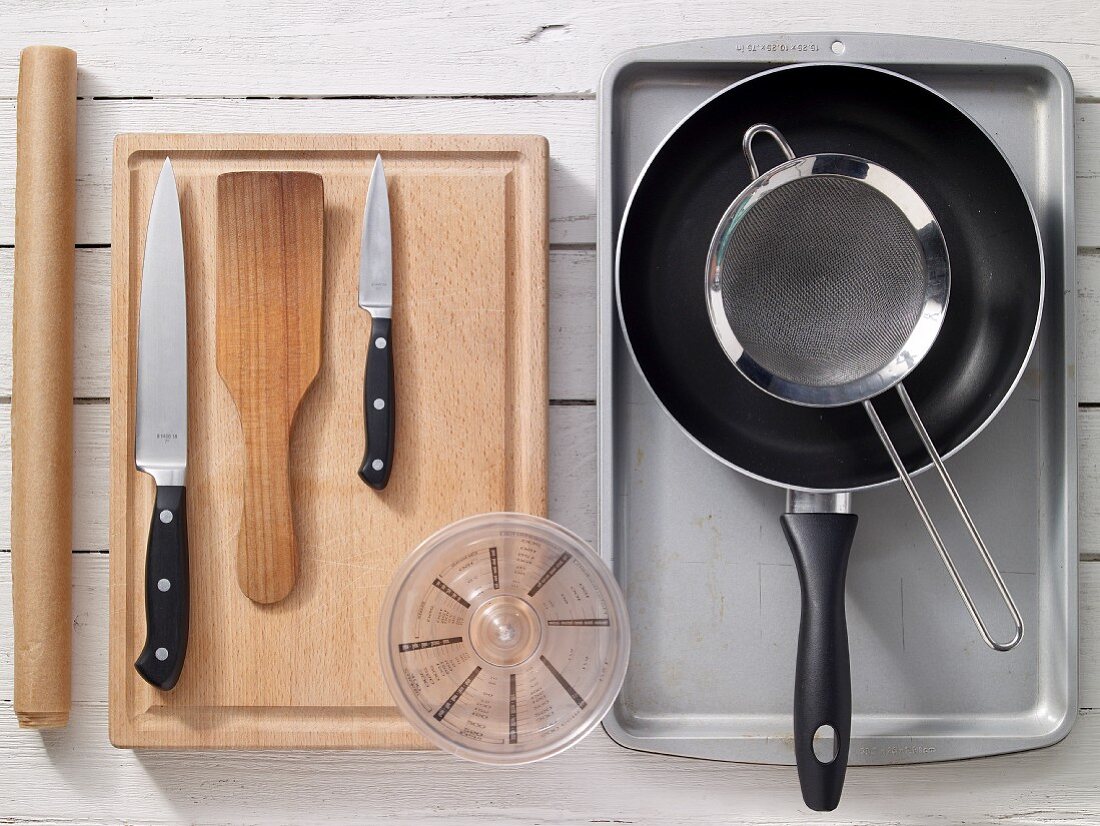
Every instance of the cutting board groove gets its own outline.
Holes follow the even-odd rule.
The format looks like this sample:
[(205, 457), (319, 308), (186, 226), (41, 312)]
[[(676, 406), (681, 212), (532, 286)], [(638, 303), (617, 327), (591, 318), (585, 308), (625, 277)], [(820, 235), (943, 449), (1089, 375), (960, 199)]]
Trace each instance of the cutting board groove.
[[(538, 136), (362, 135), (212, 135), (120, 134), (115, 146), (112, 302), (110, 736), (116, 746), (171, 748), (421, 748), (427, 746), (395, 709), (380, 676), (377, 646), (378, 616), (386, 588), (398, 564), (424, 537), (459, 517), (495, 509), (546, 513), (546, 375), (547, 143)], [(324, 278), (321, 367), (298, 407), (290, 443), (289, 471), (300, 560), (299, 582), (285, 599), (272, 605), (255, 604), (238, 589), (235, 560), (242, 509), (240, 481), (244, 466), (241, 425), (233, 397), (217, 372), (215, 337), (217, 175), (236, 171), (301, 171), (322, 175), (324, 191)], [(153, 482), (134, 468), (133, 441), (137, 312), (146, 222), (157, 171), (165, 156), (171, 156), (180, 192), (187, 267), (190, 391), (188, 486), (192, 588), (191, 641), (181, 681), (171, 693), (160, 693), (141, 681), (132, 667), (144, 630), (142, 582)], [(385, 491), (370, 490), (356, 474), (363, 447), (362, 380), (371, 318), (357, 306), (359, 234), (371, 163), (379, 151), (385, 159), (394, 231), (396, 375), (398, 461)]]

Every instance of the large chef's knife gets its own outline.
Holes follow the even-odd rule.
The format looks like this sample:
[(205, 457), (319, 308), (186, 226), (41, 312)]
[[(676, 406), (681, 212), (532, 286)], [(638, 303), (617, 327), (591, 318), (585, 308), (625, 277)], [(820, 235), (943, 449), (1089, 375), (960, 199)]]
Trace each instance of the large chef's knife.
[(139, 469), (152, 476), (156, 484), (156, 497), (148, 538), (145, 581), (146, 641), (134, 667), (148, 683), (165, 690), (175, 687), (183, 667), (188, 638), (189, 610), (189, 583), (185, 485), (187, 458), (187, 427), (188, 393), (186, 304), (182, 226), (178, 194), (170, 160), (166, 159), (154, 193), (147, 232), (142, 274), (138, 336), (135, 464)]
[(376, 489), (384, 489), (389, 479), (393, 456), (395, 429), (392, 329), (392, 245), (389, 200), (381, 155), (377, 155), (367, 193), (361, 242), (359, 273), (359, 306), (371, 314), (371, 331), (367, 354), (364, 393), (366, 448), (359, 475), (364, 482)]

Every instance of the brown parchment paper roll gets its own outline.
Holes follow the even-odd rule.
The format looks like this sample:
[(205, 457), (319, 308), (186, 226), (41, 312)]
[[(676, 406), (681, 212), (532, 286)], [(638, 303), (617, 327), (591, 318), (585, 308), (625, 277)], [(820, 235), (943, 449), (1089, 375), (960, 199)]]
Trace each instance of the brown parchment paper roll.
[(32, 46), (21, 52), (17, 108), (17, 149), (13, 326), (12, 463), (11, 525), (14, 626), (14, 707), (21, 727), (55, 728), (67, 724), (71, 700), (71, 549), (75, 158), (77, 73), (75, 52), (62, 47)]

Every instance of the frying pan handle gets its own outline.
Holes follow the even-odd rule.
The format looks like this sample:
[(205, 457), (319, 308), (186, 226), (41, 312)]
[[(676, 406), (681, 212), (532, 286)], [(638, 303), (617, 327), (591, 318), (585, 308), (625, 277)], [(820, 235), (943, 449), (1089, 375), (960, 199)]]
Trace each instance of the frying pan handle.
[(969, 533), (1012, 618), (1015, 628), (1014, 636), (1007, 642), (998, 642), (992, 638), (935, 524), (877, 413), (869, 400), (864, 402), (864, 407), (898, 474), (934, 543), (951, 578), (984, 642), (993, 650), (1001, 652), (1009, 651), (1017, 645), (1023, 637), (1024, 629), (1022, 618), (1006, 584), (928, 433), (904, 386), (899, 383), (896, 388), (906, 411)]
[(791, 147), (776, 128), (768, 124), (758, 123), (746, 130), (742, 143), (742, 148), (749, 166), (752, 179), (754, 180), (760, 177), (759, 168), (752, 151), (752, 142), (756, 135), (763, 133), (769, 135), (777, 143), (787, 160), (793, 160), (795, 155)]
[[(848, 759), (851, 722), (851, 692), (849, 654), (844, 601), (846, 572), (850, 550), (858, 520), (857, 515), (844, 513), (786, 513), (781, 519), (784, 532), (793, 555), (801, 586), (801, 612), (794, 698), (794, 744), (799, 780), (805, 804), (815, 811), (831, 811), (838, 805), (843, 787)], [(815, 734), (828, 735), (828, 727), (833, 730), (832, 749), (819, 757), (814, 748)], [(823, 737), (818, 747), (828, 745), (828, 737)]]

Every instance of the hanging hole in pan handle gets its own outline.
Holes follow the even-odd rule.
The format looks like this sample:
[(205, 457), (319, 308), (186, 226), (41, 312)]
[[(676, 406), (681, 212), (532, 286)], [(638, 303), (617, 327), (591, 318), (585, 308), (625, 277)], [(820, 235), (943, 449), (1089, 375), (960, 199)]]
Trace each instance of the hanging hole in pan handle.
[(789, 144), (776, 128), (768, 124), (759, 123), (752, 126), (745, 132), (742, 143), (742, 148), (750, 169), (751, 176), (754, 181), (761, 175), (752, 151), (752, 142), (756, 135), (763, 133), (772, 137), (788, 160), (793, 160), (795, 155)]
[(1014, 636), (1006, 642), (994, 640), (985, 623), (911, 477), (870, 400), (865, 400), (863, 404), (876, 431), (937, 550), (948, 573), (983, 641), (993, 650), (1003, 652), (1013, 649), (1022, 639), (1024, 632), (1023, 620), (1003, 578), (949, 473), (903, 384), (899, 383), (896, 388), (906, 412), (934, 465), (1009, 613), (1015, 628)]

